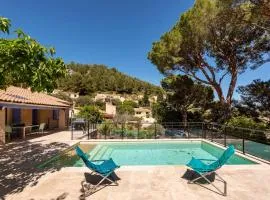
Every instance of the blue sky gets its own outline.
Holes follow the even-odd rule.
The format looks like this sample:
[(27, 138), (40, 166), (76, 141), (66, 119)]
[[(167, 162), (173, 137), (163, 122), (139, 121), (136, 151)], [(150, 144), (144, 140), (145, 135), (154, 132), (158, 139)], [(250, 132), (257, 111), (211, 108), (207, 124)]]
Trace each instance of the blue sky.
[[(162, 76), (155, 67), (147, 59), (147, 53), (151, 48), (152, 42), (158, 40), (160, 36), (171, 28), (182, 13), (193, 5), (193, 0), (116, 0), (112, 1), (108, 0), (48, 0), (44, 1), (28, 0), (21, 1), (17, 0), (1, 1), (0, 15), (7, 17), (11, 19), (13, 28), (21, 28), (41, 43), (48, 46), (55, 46), (58, 55), (63, 58), (65, 62), (75, 61), (80, 63), (99, 64), (104, 64), (108, 66), (114, 67), (125, 73), (150, 82), (155, 84), (159, 84)], [(266, 80), (270, 78), (270, 63), (255, 71), (247, 72), (239, 77), (238, 85), (244, 85), (250, 82), (254, 79), (259, 78)]]

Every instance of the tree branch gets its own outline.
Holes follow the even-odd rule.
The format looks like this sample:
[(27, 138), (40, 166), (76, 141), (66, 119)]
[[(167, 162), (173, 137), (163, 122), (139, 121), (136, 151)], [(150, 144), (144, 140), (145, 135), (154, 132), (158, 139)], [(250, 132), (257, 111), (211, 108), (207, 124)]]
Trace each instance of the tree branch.
[(195, 72), (189, 71), (184, 70), (180, 68), (177, 69), (187, 75), (192, 77), (198, 81), (202, 82), (203, 83), (208, 85), (212, 85), (211, 82), (204, 80), (198, 77)]
[(223, 74), (219, 80), (219, 84), (221, 84), (222, 80), (226, 77), (225, 76), (229, 74), (229, 71), (227, 71), (227, 72)]

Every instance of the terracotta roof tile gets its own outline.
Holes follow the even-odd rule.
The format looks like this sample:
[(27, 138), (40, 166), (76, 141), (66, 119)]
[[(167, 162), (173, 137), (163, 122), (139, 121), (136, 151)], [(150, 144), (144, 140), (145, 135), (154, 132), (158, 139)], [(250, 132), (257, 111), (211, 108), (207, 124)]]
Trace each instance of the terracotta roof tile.
[(33, 92), (29, 89), (20, 88), (18, 87), (11, 86), (4, 90), (0, 90), (0, 101), (18, 103), (31, 104), (40, 105), (53, 106), (66, 107), (70, 107), (69, 102), (62, 100), (44, 93), (41, 93)]

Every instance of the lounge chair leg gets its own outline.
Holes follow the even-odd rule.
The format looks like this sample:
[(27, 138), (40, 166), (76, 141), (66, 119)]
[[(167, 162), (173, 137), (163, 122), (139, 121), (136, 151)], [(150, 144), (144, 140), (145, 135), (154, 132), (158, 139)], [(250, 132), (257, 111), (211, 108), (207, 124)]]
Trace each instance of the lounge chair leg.
[(200, 176), (192, 180), (189, 180), (188, 183), (191, 184), (200, 179), (203, 178), (201, 175)]
[[(201, 178), (205, 179), (205, 180), (215, 188), (219, 191), (217, 192), (220, 192), (223, 196), (227, 196), (227, 182), (223, 179), (215, 172), (211, 172), (211, 173), (202, 174), (198, 173), (200, 176), (192, 180), (188, 181), (188, 183), (194, 183), (195, 181), (200, 179)], [(224, 184), (224, 192), (223, 192), (215, 185), (209, 180), (205, 177), (210, 174), (212, 173), (215, 173), (221, 180)]]
[(215, 173), (220, 180), (224, 183), (224, 196), (227, 196), (227, 182), (220, 176), (215, 172)]
[(97, 174), (103, 177), (92, 189), (93, 191), (96, 190), (99, 185), (105, 180), (107, 180), (116, 186), (119, 184), (115, 181), (113, 181), (108, 178), (111, 174), (112, 173), (110, 173), (105, 176), (100, 175), (102, 174)]

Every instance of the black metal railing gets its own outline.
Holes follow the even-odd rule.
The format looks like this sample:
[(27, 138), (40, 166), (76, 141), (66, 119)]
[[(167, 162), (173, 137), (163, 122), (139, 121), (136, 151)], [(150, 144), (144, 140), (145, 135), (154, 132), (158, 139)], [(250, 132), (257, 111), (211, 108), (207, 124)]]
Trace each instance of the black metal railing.
[(71, 123), (71, 139), (84, 139), (88, 140), (93, 139), (117, 139), (121, 140), (130, 139), (192, 139), (201, 138), (226, 146), (231, 144), (235, 146), (235, 148), (244, 154), (247, 153), (266, 160), (270, 161), (270, 133), (266, 131), (235, 127), (215, 123), (197, 122), (190, 122), (186, 123), (180, 122), (152, 123), (133, 122), (121, 123), (112, 123), (91, 124), (84, 120), (73, 120)]

